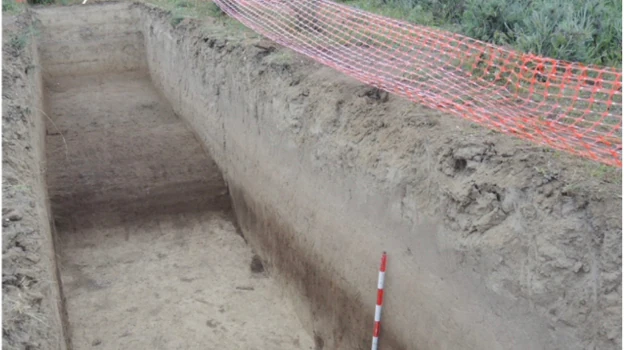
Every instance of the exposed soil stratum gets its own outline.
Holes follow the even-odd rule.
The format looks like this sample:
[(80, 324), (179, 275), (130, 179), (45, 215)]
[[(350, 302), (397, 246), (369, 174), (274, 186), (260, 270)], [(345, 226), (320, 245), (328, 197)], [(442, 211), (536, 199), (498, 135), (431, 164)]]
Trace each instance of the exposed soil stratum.
[(18, 16), (4, 16), (3, 69), (3, 346), (9, 349), (369, 349), (380, 253), (389, 252), (381, 349), (616, 349), (621, 347), (621, 170), (602, 166), (522, 142), (375, 90), (270, 42), (224, 18), (172, 21), (169, 12), (141, 2), (34, 8)]

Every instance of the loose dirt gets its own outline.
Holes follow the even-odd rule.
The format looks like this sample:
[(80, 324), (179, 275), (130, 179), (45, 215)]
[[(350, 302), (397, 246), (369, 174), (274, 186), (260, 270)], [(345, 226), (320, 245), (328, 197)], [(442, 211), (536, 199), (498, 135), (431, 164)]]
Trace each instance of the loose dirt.
[(233, 349), (310, 349), (312, 341), (300, 326), (291, 306), (269, 276), (258, 267), (259, 262), (236, 229), (232, 216), (227, 190), (217, 167), (191, 133), (152, 86), (148, 77), (142, 73), (124, 73), (55, 78), (47, 83), (49, 119), (47, 131), (48, 183), (59, 240), (61, 274), (74, 349), (100, 348), (105, 349), (140, 348), (163, 349), (214, 348)]

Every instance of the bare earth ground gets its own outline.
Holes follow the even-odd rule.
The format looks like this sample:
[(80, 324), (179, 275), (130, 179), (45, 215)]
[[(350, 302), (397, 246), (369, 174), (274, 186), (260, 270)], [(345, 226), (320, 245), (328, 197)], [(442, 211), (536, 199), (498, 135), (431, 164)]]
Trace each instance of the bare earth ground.
[[(449, 260), (449, 265), (482, 264), (481, 283), (504, 294), (531, 301), (538, 311), (551, 315), (551, 326), (580, 333), (588, 349), (616, 349), (621, 343), (621, 171), (536, 147), (395, 98), (377, 100), (368, 98), (370, 89), (279, 49), (267, 54), (249, 44), (231, 43), (236, 33), (213, 23), (209, 38), (198, 24), (178, 27), (173, 34), (189, 48), (223, 53), (215, 69), (232, 81), (244, 81), (241, 62), (252, 53), (261, 58), (251, 64), (258, 76), (253, 87), (269, 94), (255, 96), (258, 104), (291, 99), (283, 119), (300, 149), (315, 153), (320, 165), (344, 164), (354, 173), (367, 174), (376, 185), (396, 188), (386, 172), (397, 171), (407, 183), (401, 204), (408, 216), (418, 208), (423, 216), (441, 216), (450, 236), (439, 237), (463, 255), (460, 261)], [(252, 253), (234, 232), (228, 204), (217, 198), (222, 185), (211, 161), (204, 156), (193, 139), (141, 77), (97, 76), (79, 79), (68, 78), (50, 85), (50, 102), (88, 119), (87, 123), (68, 122), (51, 113), (55, 125), (48, 125), (49, 152), (54, 152), (51, 176), (57, 224), (64, 241), (59, 250), (75, 345), (115, 349), (138, 340), (149, 348), (176, 348), (178, 339), (208, 340), (217, 348), (295, 348), (300, 327), (269, 278), (251, 271)], [(43, 238), (44, 224), (37, 220), (42, 194), (35, 181), (45, 169), (37, 169), (32, 142), (32, 96), (28, 83), (32, 58), (24, 51), (13, 50), (5, 38), (3, 77), (3, 293), (3, 345), (8, 348), (56, 349), (55, 317), (49, 302), (51, 275)], [(405, 261), (421, 259), (405, 245)], [(268, 319), (286, 312), (291, 321)], [(309, 338), (300, 336), (301, 348), (310, 348)], [(177, 339), (170, 337), (172, 327), (183, 336)], [(192, 191), (178, 193), (180, 182)], [(273, 339), (280, 343), (258, 343), (259, 339)], [(243, 315), (253, 316), (254, 324), (242, 320)], [(121, 115), (131, 112), (135, 125)], [(215, 191), (201, 192), (202, 182)], [(198, 211), (183, 205), (189, 199)], [(163, 24), (171, 21), (161, 10)], [(202, 204), (202, 193), (212, 197)], [(228, 273), (228, 284), (218, 279)], [(100, 171), (108, 172), (108, 177), (97, 177)], [(141, 181), (154, 186), (136, 186)], [(339, 247), (343, 256), (347, 247)]]
[(67, 305), (74, 349), (86, 349), (96, 345), (103, 349), (142, 348), (161, 349), (219, 348), (226, 349), (310, 349), (312, 342), (300, 325), (289, 302), (274, 283), (259, 267), (251, 268), (253, 254), (233, 224), (227, 191), (218, 169), (183, 123), (160, 97), (147, 77), (138, 73), (115, 75), (95, 75), (57, 79), (47, 84), (49, 109), (54, 124), (48, 125), (48, 179), (53, 211), (59, 232), (62, 279)]
[[(226, 174), (241, 226), (263, 256), (271, 256), (271, 266), (299, 284), (293, 294), (312, 302), (313, 327), (328, 348), (367, 348), (369, 337), (366, 306), (375, 301), (368, 291), (375, 278), (367, 269), (378, 265), (377, 251), (385, 247), (394, 260), (384, 310), (384, 347), (399, 349), (415, 347), (423, 349), (616, 349), (621, 347), (621, 169), (612, 168), (531, 144), (393, 96), (388, 96), (244, 30), (233, 30), (227, 20), (183, 21), (172, 28), (170, 13), (147, 6), (139, 6), (143, 18), (153, 79), (168, 88), (173, 105), (203, 136)], [(209, 126), (223, 124), (223, 132), (214, 132)], [(392, 345), (393, 333), (404, 342)], [(355, 333), (357, 340), (349, 344), (346, 340)], [(335, 285), (348, 291), (340, 295)], [(300, 247), (289, 251), (276, 247)], [(434, 219), (433, 228), (423, 224)]]
[(2, 237), (2, 254), (3, 330), (2, 349), (65, 349), (67, 345), (61, 330), (62, 316), (61, 298), (56, 279), (56, 267), (47, 212), (44, 172), (44, 165), (41, 161), (42, 145), (37, 143), (43, 122), (37, 112), (40, 107), (36, 102), (39, 98), (34, 67), (38, 64), (32, 55), (32, 42), (24, 34), (28, 29), (29, 16), (12, 17), (3, 15), (2, 120)]

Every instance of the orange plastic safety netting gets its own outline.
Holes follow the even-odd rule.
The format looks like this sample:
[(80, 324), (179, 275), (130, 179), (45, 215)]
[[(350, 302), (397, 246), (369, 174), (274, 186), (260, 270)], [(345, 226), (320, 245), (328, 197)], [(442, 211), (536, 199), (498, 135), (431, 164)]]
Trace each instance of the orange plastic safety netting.
[(501, 132), (511, 134), (537, 143), (616, 166), (621, 167), (622, 72), (614, 68), (593, 67), (518, 52), (482, 42), (460, 35), (427, 27), (419, 26), (373, 14), (327, 0), (213, 0), (221, 9), (247, 26), (278, 43), (334, 68), (363, 82), (433, 108), (459, 116)]

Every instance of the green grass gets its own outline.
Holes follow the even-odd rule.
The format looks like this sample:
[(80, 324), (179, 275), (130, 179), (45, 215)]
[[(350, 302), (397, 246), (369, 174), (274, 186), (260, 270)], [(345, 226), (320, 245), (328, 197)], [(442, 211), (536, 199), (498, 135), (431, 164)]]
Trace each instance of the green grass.
[(23, 50), (26, 46), (28, 42), (28, 37), (24, 35), (17, 34), (13, 34), (10, 38), (9, 44), (14, 50), (19, 51)]
[(595, 164), (591, 166), (590, 175), (604, 182), (620, 184), (622, 183), (622, 172), (620, 168), (611, 167), (603, 164)]
[(520, 51), (563, 60), (622, 68), (622, 0), (342, 0), (343, 3), (371, 12), (421, 25), (432, 26), (456, 32), (481, 40), (500, 45), (510, 46)]
[(11, 34), (9, 40), (9, 44), (15, 51), (19, 52), (23, 50), (27, 46), (30, 41), (32, 37), (38, 35), (38, 31), (35, 27), (31, 25), (24, 31), (19, 33), (15, 33)]
[(26, 6), (24, 3), (19, 3), (14, 0), (3, 0), (2, 3), (2, 12), (14, 15), (21, 13), (25, 10)]
[(593, 183), (597, 185), (597, 189), (601, 190), (603, 185), (608, 184), (622, 185), (622, 169), (601, 164), (586, 161), (578, 164), (579, 168), (574, 171), (568, 178), (563, 188), (563, 192), (570, 193), (578, 193)]
[(216, 4), (211, 1), (203, 0), (150, 0), (145, 2), (153, 4), (171, 12), (171, 24), (175, 27), (185, 19), (187, 18), (198, 19), (209, 17), (216, 18), (221, 17), (225, 17), (225, 15)]
[(337, 1), (363, 10), (396, 19), (404, 20), (413, 23), (422, 25), (442, 27), (447, 27), (447, 29), (453, 29), (448, 24), (436, 20), (432, 12), (426, 10), (420, 5), (408, 6), (397, 3), (385, 3), (381, 1), (367, 0), (339, 0)]

